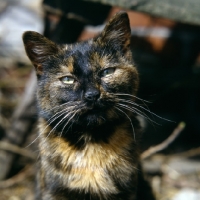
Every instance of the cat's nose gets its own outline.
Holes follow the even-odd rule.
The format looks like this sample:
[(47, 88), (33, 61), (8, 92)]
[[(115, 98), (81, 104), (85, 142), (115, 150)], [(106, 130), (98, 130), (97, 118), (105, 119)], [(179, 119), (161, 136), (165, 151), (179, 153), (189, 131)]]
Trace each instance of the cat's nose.
[(97, 100), (100, 96), (100, 92), (96, 89), (94, 89), (86, 91), (84, 96), (85, 98), (85, 100), (92, 102)]

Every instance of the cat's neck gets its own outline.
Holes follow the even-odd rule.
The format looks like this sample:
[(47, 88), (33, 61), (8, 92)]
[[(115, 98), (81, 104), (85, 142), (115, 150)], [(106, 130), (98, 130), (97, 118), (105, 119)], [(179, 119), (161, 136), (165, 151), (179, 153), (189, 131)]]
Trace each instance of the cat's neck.
[(96, 127), (90, 128), (92, 127), (88, 128), (87, 126), (83, 127), (82, 126), (78, 127), (78, 125), (71, 128), (67, 128), (64, 130), (62, 130), (62, 127), (59, 129), (54, 126), (48, 124), (48, 121), (43, 118), (40, 118), (39, 123), (39, 133), (40, 137), (43, 137), (45, 141), (49, 139), (51, 140), (53, 138), (58, 138), (60, 142), (62, 140), (70, 144), (68, 145), (74, 146), (77, 148), (82, 149), (89, 144), (95, 143), (98, 144), (104, 143), (109, 145), (111, 143), (117, 142), (121, 143), (121, 141), (126, 141), (127, 138), (129, 142), (135, 143), (135, 131), (132, 127), (130, 123), (130, 121), (123, 120), (115, 122), (110, 122)]
[[(40, 140), (44, 143), (54, 144), (56, 146), (62, 146), (63, 143), (65, 145), (63, 146), (68, 146), (71, 148), (76, 149), (83, 149), (87, 150), (87, 148), (91, 148), (91, 146), (95, 146), (104, 147), (104, 149), (110, 148), (109, 149), (109, 151), (114, 150), (112, 151), (117, 152), (117, 148), (121, 149), (124, 148), (130, 149), (127, 147), (132, 146), (137, 144), (135, 140), (134, 134), (135, 134), (129, 123), (126, 122), (126, 121), (116, 125), (115, 126), (114, 128), (108, 127), (105, 130), (106, 126), (102, 129), (100, 128), (94, 129), (95, 133), (92, 133), (92, 130), (87, 131), (78, 133), (79, 132), (70, 132), (71, 138), (74, 137), (77, 139), (79, 136), (79, 140), (83, 140), (84, 143), (83, 148), (81, 148), (72, 141), (68, 140), (67, 133), (56, 132), (53, 127), (49, 126), (46, 120), (42, 118), (40, 118), (39, 123), (39, 136)], [(98, 140), (94, 140), (92, 134), (94, 134), (96, 138), (98, 134)], [(110, 136), (105, 139), (104, 135), (105, 135), (107, 134)], [(110, 130), (113, 133), (109, 133)], [(102, 134), (103, 136), (101, 140), (101, 138)], [(75, 135), (78, 134), (78, 136)]]
[(55, 176), (62, 176), (61, 182), (61, 186), (70, 189), (70, 191), (77, 190), (83, 190), (89, 192), (98, 192), (106, 195), (110, 193), (114, 194), (119, 192), (119, 187), (117, 189), (113, 180), (116, 179), (121, 183), (130, 181), (130, 177), (133, 178), (136, 174), (139, 158), (139, 154), (137, 146), (133, 136), (128, 131), (127, 124), (118, 125), (116, 130), (105, 143), (105, 141), (93, 142), (92, 140), (88, 141), (84, 148), (78, 148), (74, 145), (72, 145), (65, 138), (49, 134), (52, 128), (47, 127), (45, 131), (46, 123), (44, 120), (40, 120), (39, 130), (44, 130), (39, 139), (40, 140), (39, 145), (42, 168), (46, 166), (51, 166), (51, 170), (46, 171), (47, 176), (53, 176), (51, 172), (53, 170)]

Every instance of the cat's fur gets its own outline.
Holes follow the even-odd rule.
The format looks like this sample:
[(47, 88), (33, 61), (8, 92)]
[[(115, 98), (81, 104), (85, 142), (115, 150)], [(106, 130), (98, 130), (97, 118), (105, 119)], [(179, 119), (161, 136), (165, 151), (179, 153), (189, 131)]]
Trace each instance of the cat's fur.
[[(135, 95), (138, 87), (138, 73), (133, 63), (130, 48), (130, 43), (131, 33), (128, 16), (125, 12), (120, 12), (113, 17), (106, 26), (103, 32), (97, 37), (88, 41), (83, 42), (72, 45), (65, 45), (59, 46), (38, 33), (29, 31), (24, 33), (23, 38), (26, 52), (35, 67), (38, 79), (37, 97), (38, 101), (39, 119), (39, 154), (40, 158), (38, 178), (38, 195), (36, 199), (49, 200), (143, 200), (143, 197), (138, 196), (139, 192), (138, 184), (143, 184), (138, 180), (139, 166), (139, 159), (137, 123), (132, 107), (134, 104)], [(146, 200), (150, 200), (152, 196), (148, 196)]]

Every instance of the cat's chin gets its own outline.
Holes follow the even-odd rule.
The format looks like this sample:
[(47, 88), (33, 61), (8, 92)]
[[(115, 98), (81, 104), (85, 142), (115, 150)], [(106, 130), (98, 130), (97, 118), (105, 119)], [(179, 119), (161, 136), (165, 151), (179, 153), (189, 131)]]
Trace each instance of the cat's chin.
[(80, 120), (78, 120), (81, 125), (87, 127), (92, 127), (101, 125), (105, 123), (106, 121), (106, 112), (105, 107), (103, 110), (101, 107), (101, 109), (97, 107), (96, 108), (92, 107), (94, 108), (85, 109), (79, 119)]
[(110, 106), (109, 108), (105, 106), (100, 107), (96, 106), (96, 107), (91, 108), (83, 110), (83, 111), (79, 118), (78, 119), (77, 123), (83, 127), (88, 128), (98, 128), (98, 126), (101, 126), (111, 122), (115, 122), (119, 120), (118, 114), (117, 116), (113, 111), (113, 108)]
[(106, 121), (104, 117), (99, 114), (95, 113), (91, 113), (93, 112), (89, 113), (88, 113), (83, 116), (81, 120), (81, 122), (83, 126), (92, 127), (96, 127), (101, 125), (105, 123)]

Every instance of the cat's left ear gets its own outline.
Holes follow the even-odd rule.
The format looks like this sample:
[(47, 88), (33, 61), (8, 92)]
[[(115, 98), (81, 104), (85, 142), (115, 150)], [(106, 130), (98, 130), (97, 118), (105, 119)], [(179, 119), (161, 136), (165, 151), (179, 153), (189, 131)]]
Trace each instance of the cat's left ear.
[(106, 25), (103, 31), (97, 39), (98, 42), (104, 44), (108, 44), (118, 50), (122, 50), (125, 54), (126, 52), (126, 51), (130, 49), (131, 35), (131, 31), (129, 19), (127, 13), (123, 11), (120, 11), (122, 12), (118, 12), (113, 18), (112, 17)]
[(27, 55), (32, 63), (35, 67), (37, 75), (41, 75), (43, 72), (43, 66), (45, 62), (46, 61), (48, 60), (50, 56), (55, 55), (59, 52), (59, 49), (57, 45), (53, 42), (48, 39), (42, 35), (36, 32), (32, 31), (28, 31), (23, 34), (23, 40), (26, 52)]

